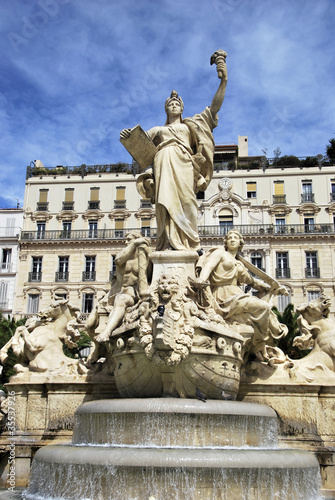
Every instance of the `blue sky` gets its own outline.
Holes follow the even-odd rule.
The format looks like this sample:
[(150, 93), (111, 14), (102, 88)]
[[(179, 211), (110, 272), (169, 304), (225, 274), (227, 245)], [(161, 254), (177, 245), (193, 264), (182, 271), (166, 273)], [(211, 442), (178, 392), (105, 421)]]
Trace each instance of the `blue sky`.
[(236, 144), (238, 135), (249, 135), (249, 154), (258, 155), (266, 147), (270, 157), (278, 146), (283, 154), (301, 156), (323, 154), (330, 138), (335, 137), (335, 28), (335, 0), (189, 0), (11, 0), (0, 4), (0, 46), (2, 56), (0, 62), (0, 177), (1, 181), (0, 208), (15, 207), (17, 199), (23, 203), (26, 166), (38, 158), (46, 166), (114, 163), (120, 161), (130, 162), (130, 157), (119, 141), (119, 130), (139, 124), (145, 129), (165, 123), (164, 103), (173, 88), (182, 96), (185, 105), (184, 116), (190, 116), (203, 110), (211, 101), (219, 82), (214, 66), (209, 65), (210, 55), (219, 48), (226, 49), (229, 78), (225, 101), (220, 113), (220, 122), (214, 133), (216, 144)]

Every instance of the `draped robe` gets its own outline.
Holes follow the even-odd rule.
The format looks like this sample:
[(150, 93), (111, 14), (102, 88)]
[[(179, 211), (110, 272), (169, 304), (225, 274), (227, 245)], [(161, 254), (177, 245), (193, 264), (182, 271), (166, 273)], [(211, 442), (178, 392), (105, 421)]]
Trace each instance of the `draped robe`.
[[(217, 115), (212, 115), (209, 106), (203, 112), (176, 124), (152, 128), (147, 133), (158, 149), (154, 159), (153, 172), (146, 172), (140, 175), (137, 181), (137, 187), (142, 196), (150, 197), (156, 206), (157, 234), (156, 250), (163, 250), (169, 248), (177, 250), (198, 250), (200, 246), (197, 223), (198, 209), (196, 194), (199, 190), (205, 190), (212, 178), (213, 168), (214, 143), (212, 131), (217, 126)], [(147, 180), (151, 178), (154, 182), (154, 197), (145, 186)]]

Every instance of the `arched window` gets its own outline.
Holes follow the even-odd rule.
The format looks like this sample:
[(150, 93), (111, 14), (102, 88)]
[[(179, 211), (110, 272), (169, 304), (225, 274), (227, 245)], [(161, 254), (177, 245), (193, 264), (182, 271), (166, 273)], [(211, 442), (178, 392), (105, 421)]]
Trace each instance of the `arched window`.
[(220, 233), (222, 234), (226, 234), (229, 230), (233, 228), (233, 216), (232, 212), (228, 209), (224, 208), (219, 213), (219, 219)]

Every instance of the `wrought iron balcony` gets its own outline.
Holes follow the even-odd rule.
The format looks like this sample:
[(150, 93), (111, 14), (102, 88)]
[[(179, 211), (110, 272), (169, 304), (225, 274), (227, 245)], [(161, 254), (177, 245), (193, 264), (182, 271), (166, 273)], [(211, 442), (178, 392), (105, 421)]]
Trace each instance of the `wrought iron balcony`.
[(49, 203), (47, 202), (37, 202), (36, 212), (37, 211), (48, 211)]
[(65, 271), (59, 271), (55, 273), (55, 281), (58, 282), (67, 282), (69, 278), (69, 272)]
[(290, 268), (276, 268), (276, 278), (280, 279), (284, 279), (292, 277), (290, 275)]
[(89, 201), (88, 204), (88, 209), (91, 210), (99, 210), (100, 208), (100, 201)]
[(28, 282), (41, 282), (42, 280), (42, 272), (29, 272), (28, 277)]
[(142, 199), (140, 201), (140, 208), (152, 208), (152, 204), (150, 200), (146, 200)]
[(0, 299), (0, 310), (7, 310), (8, 308), (8, 299)]
[(301, 203), (306, 203), (310, 202), (314, 203), (315, 202), (315, 198), (314, 193), (302, 193), (301, 196)]
[(114, 209), (125, 209), (126, 207), (126, 200), (114, 200)]
[(62, 210), (67, 211), (68, 211), (74, 210), (74, 202), (63, 202), (62, 205)]
[(83, 271), (82, 276), (82, 281), (95, 281), (96, 279), (96, 271)]
[(286, 195), (273, 195), (273, 204), (286, 204)]
[(305, 277), (308, 278), (320, 278), (320, 268), (318, 267), (308, 267), (306, 268), (305, 269)]

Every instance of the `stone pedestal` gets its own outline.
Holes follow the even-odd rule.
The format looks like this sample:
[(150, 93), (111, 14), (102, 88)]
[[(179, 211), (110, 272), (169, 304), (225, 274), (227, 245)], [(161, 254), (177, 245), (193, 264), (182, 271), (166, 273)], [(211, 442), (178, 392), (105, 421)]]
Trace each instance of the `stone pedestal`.
[(199, 257), (196, 251), (175, 251), (171, 250), (171, 251), (152, 252), (150, 256), (153, 266), (153, 274), (151, 288), (153, 288), (162, 273), (166, 273), (179, 276), (181, 281), (184, 285), (188, 285), (188, 277), (195, 278), (195, 265)]

